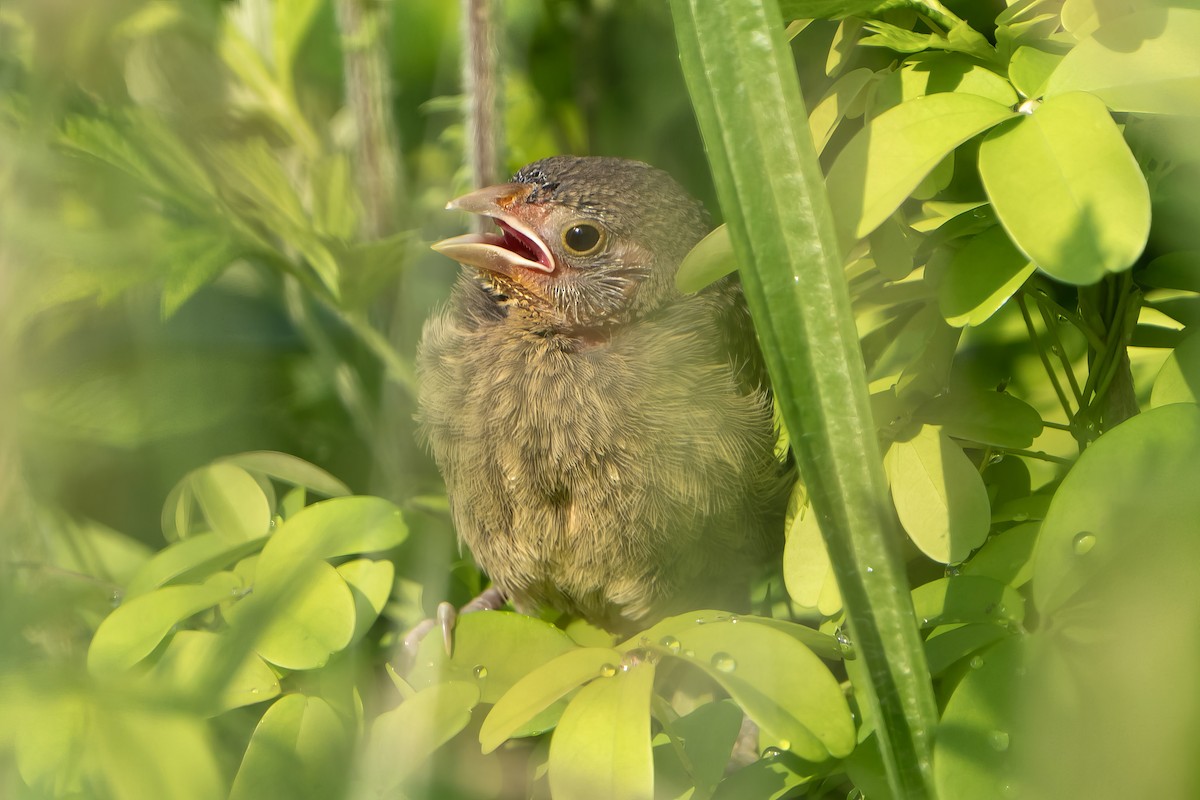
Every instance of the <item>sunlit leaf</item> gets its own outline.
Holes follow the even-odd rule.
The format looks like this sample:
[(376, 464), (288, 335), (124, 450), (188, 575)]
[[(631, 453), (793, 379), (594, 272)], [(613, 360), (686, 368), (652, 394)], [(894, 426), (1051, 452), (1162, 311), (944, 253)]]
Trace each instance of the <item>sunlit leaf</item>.
[(1180, 343), (1167, 358), (1154, 382), (1151, 397), (1151, 407), (1165, 406), (1174, 403), (1200, 403), (1200, 332), (1190, 334)]
[(1142, 548), (1153, 553), (1157, 540), (1171, 541), (1171, 537), (1192, 537), (1200, 514), (1200, 494), (1195, 487), (1196, 458), (1200, 450), (1200, 406), (1179, 402), (1139, 414), (1100, 436), (1079, 458), (1054, 495), (1037, 541), (1034, 560), (1033, 597), (1040, 614), (1051, 615), (1081, 589), (1101, 579)]
[(914, 415), (919, 420), (940, 426), (945, 434), (953, 438), (977, 444), (1010, 449), (1028, 449), (1043, 430), (1042, 419), (1036, 410), (1020, 399), (1003, 392), (974, 390), (962, 388), (932, 399), (923, 404)]
[(814, 511), (810, 508), (803, 508), (798, 510), (788, 531), (784, 554), (784, 581), (789, 594), (796, 603), (809, 608), (817, 608), (823, 616), (832, 616), (842, 608), (841, 597)]
[(1093, 283), (1108, 273), (1128, 269), (1143, 250), (1150, 229), (1150, 200), (1145, 178), (1103, 103), (1089, 95), (1077, 92), (1049, 97), (1031, 114), (998, 127), (986, 136), (980, 147), (979, 168), (983, 183), (998, 217), (1017, 247), (1053, 278), (1080, 285)]
[(271, 518), (270, 506), (257, 482), (244, 470), (231, 464), (215, 463), (195, 471), (189, 478), (193, 494), (211, 529), (230, 542), (249, 541), (262, 537), (267, 533)]
[(707, 796), (723, 778), (744, 718), (741, 709), (730, 700), (719, 700), (704, 704), (690, 713), (676, 719), (670, 723), (670, 733), (682, 748), (689, 764), (682, 764), (675, 750), (675, 745), (665, 732), (655, 737), (654, 760), (654, 777), (657, 792), (661, 794), (663, 787), (667, 787), (668, 796), (681, 796), (695, 787), (694, 796)]
[(199, 612), (230, 598), (242, 585), (232, 573), (222, 572), (213, 576), (202, 584), (164, 587), (128, 600), (105, 619), (97, 630), (89, 647), (87, 661), (89, 672), (99, 674), (128, 669), (151, 653), (178, 623)]
[(1010, 630), (996, 625), (983, 623), (972, 623), (944, 629), (940, 632), (934, 631), (926, 640), (925, 647), (931, 675), (938, 677), (957, 662), (1013, 634)]
[(549, 779), (552, 794), (556, 797), (604, 797), (646, 800), (653, 797), (654, 780), (650, 735), (650, 702), (655, 672), (654, 664), (646, 662), (633, 665), (627, 670), (618, 670), (610, 677), (600, 678), (584, 686), (568, 704), (551, 739), (549, 762)]
[(989, 537), (987, 541), (961, 568), (961, 575), (979, 575), (1002, 581), (1018, 589), (1031, 579), (1033, 551), (1040, 526), (1038, 522), (1028, 522), (1013, 527)]
[(922, 627), (927, 628), (959, 623), (993, 623), (1006, 627), (1018, 627), (1024, 619), (1025, 600), (1012, 586), (988, 577), (961, 575), (927, 582), (912, 591), (914, 610)]
[(1025, 796), (1018, 766), (1012, 752), (1017, 746), (1021, 678), (1026, 669), (1026, 641), (1021, 637), (1011, 637), (981, 654), (978, 668), (970, 669), (951, 696), (946, 706), (935, 742), (934, 774), (940, 795), (948, 798)]
[(989, 504), (985, 487), (978, 471), (962, 451), (939, 427), (926, 425), (910, 440), (893, 442), (885, 457), (885, 466), (890, 480), (893, 500), (902, 525), (915, 544), (929, 557), (942, 563), (959, 563), (984, 541), (989, 528)]
[(704, 671), (722, 686), (772, 742), (806, 760), (819, 761), (848, 754), (854, 745), (854, 727), (845, 698), (831, 672), (803, 642), (775, 628), (742, 618), (734, 619), (684, 624), (682, 616), (668, 627), (657, 629), (675, 631), (662, 637), (647, 636), (648, 647), (666, 655), (680, 657)]
[(902, 66), (881, 83), (875, 95), (875, 106), (880, 112), (920, 96), (945, 92), (959, 92), (981, 96), (1011, 107), (1017, 103), (1018, 98), (1009, 82), (996, 73), (982, 66), (978, 62), (963, 55), (945, 52), (922, 52), (908, 58)]
[(365, 760), (366, 786), (374, 796), (393, 796), (396, 788), (414, 773), (425, 767), (429, 756), (470, 723), (472, 710), (479, 701), (479, 691), (474, 683), (454, 680), (429, 686), (404, 701), (396, 708), (381, 714), (372, 722)]
[(1014, 247), (1004, 229), (999, 226), (994, 226), (985, 232), (973, 237), (952, 259), (938, 289), (939, 307), (947, 322), (957, 327), (980, 324), (990, 318), (1023, 284), (1035, 269), (1034, 264)]
[(408, 678), (413, 685), (419, 688), (445, 680), (465, 681), (479, 686), (481, 702), (495, 703), (522, 677), (548, 661), (576, 647), (573, 641), (557, 627), (538, 619), (524, 615), (500, 611), (491, 611), (460, 615), (455, 625), (453, 655), (447, 658), (440, 634), (436, 631), (423, 640)]
[[(148, 676), (181, 695), (200, 689), (207, 693), (200, 699), (209, 704), (213, 714), (271, 699), (281, 692), (279, 680), (270, 667), (254, 653), (248, 652), (241, 663), (235, 665), (226, 663), (230, 648), (238, 646), (227, 635), (206, 631), (183, 630), (175, 634)], [(227, 678), (219, 687), (213, 687), (211, 683), (216, 676)], [(207, 694), (214, 689), (218, 690), (213, 694)], [(222, 675), (232, 667), (232, 671)]]
[(327, 497), (340, 497), (352, 493), (345, 484), (324, 470), (308, 462), (289, 454), (270, 451), (255, 451), (236, 454), (221, 459), (221, 463), (230, 463), (252, 472), (257, 472), (292, 485), (302, 487)]
[(876, 75), (872, 70), (860, 68), (851, 71), (840, 77), (828, 90), (822, 100), (815, 105), (809, 115), (809, 128), (818, 152), (822, 152), (829, 141), (840, 122), (849, 115), (849, 109)]
[(721, 224), (694, 247), (683, 260), (676, 275), (676, 285), (679, 290), (686, 293), (696, 292), (737, 269), (737, 262), (733, 252), (727, 228)]
[(255, 633), (255, 650), (267, 661), (285, 669), (302, 670), (319, 668), (350, 643), (355, 630), (355, 600), (345, 580), (326, 562), (314, 559), (295, 562), (286, 576), (273, 571), (271, 583), (263, 582), (263, 562), (260, 556), (255, 592), (226, 611), (232, 626)]
[(844, 239), (858, 239), (868, 234), (893, 213), (929, 173), (959, 144), (1013, 115), (1008, 108), (992, 100), (971, 94), (944, 93), (920, 97), (897, 106), (878, 116), (853, 138), (839, 154), (828, 174), (827, 185), (836, 223)]
[(1200, 38), (1200, 9), (1158, 8), (1124, 16), (1102, 25), (1069, 52), (1047, 82), (1047, 98), (1083, 90), (1093, 94), (1114, 110), (1155, 114), (1200, 115), (1200, 52), (1194, 45)]
[(582, 648), (568, 651), (526, 674), (498, 700), (481, 727), (479, 736), (484, 754), (493, 751), (538, 714), (576, 687), (594, 678), (609, 677), (622, 665), (621, 654), (610, 648)]
[(244, 800), (281, 795), (293, 798), (326, 798), (339, 796), (346, 780), (349, 742), (344, 724), (330, 705), (319, 697), (290, 693), (273, 703), (260, 720), (252, 735), (229, 795), (232, 800)]
[(131, 579), (126, 590), (126, 597), (130, 599), (167, 583), (187, 578), (201, 581), (261, 547), (266, 538), (250, 542), (231, 542), (217, 533), (210, 532), (197, 534), (157, 552)]
[(1009, 67), (1009, 78), (1025, 98), (1040, 98), (1045, 91), (1048, 80), (1063, 58), (1063, 53), (1049, 51), (1030, 46), (1024, 46), (1017, 49), (1011, 57)]
[(337, 572), (350, 588), (355, 607), (355, 624), (352, 642), (361, 639), (374, 623), (383, 610), (392, 592), (395, 569), (392, 562), (385, 560), (357, 559), (337, 566)]

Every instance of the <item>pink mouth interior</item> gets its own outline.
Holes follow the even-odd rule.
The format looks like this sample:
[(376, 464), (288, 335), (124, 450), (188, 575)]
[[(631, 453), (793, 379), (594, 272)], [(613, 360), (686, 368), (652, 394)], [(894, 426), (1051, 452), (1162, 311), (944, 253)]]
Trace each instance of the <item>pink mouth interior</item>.
[(503, 235), (499, 245), (515, 253), (526, 260), (540, 263), (549, 270), (553, 270), (554, 266), (543, 253), (541, 249), (528, 237), (500, 220), (494, 220), (501, 230)]

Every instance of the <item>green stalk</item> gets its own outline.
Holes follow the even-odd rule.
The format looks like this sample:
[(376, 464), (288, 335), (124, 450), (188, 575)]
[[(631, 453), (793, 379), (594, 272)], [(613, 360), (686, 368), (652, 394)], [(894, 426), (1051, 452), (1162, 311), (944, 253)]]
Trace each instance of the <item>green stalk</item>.
[(855, 646), (871, 680), (854, 688), (866, 708), (873, 714), (893, 795), (905, 798), (933, 797), (931, 749), (936, 707), (898, 547), (900, 533), (890, 506), (869, 403), (867, 384), (831, 214), (780, 12), (774, 0), (671, 0), (683, 70), (708, 153), (714, 180), (742, 271), (742, 281), (774, 385), (841, 589)]

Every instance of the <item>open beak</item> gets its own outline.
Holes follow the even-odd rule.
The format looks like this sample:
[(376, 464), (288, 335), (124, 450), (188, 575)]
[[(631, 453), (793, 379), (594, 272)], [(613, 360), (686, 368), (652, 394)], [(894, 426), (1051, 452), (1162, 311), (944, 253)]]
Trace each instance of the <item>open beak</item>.
[(480, 189), (453, 200), (446, 205), (447, 210), (460, 210), (492, 218), (500, 228), (500, 233), (468, 234), (443, 240), (431, 245), (433, 249), (467, 266), (515, 277), (525, 270), (552, 274), (556, 266), (552, 253), (540, 237), (516, 213), (533, 189), (529, 184), (510, 183)]

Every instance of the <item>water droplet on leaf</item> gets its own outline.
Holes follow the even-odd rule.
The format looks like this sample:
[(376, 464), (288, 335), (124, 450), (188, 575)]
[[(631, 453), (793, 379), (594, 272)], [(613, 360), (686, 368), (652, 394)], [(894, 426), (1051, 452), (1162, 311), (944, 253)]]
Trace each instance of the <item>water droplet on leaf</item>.
[(476, 665), (473, 669), (473, 674), (475, 678), (481, 680), (486, 679), (488, 675), (488, 671), (486, 667), (482, 665)]
[(984, 665), (984, 659), (980, 656), (975, 656), (969, 661), (969, 666), (973, 669), (981, 669)]
[(600, 677), (611, 678), (617, 674), (617, 669), (613, 664), (606, 663), (601, 666), (599, 671)]
[(768, 747), (762, 751), (761, 758), (764, 759), (771, 759), (780, 756), (783, 752), (780, 748), (772, 746), (773, 747)]
[(672, 653), (675, 654), (679, 653), (681, 645), (678, 639), (673, 636), (668, 635), (663, 637), (660, 641), (660, 644)]
[(727, 653), (719, 652), (713, 655), (711, 662), (714, 668), (723, 673), (732, 673), (737, 667), (737, 663), (735, 659)]
[(1072, 545), (1074, 553), (1081, 556), (1086, 554), (1092, 550), (1096, 543), (1096, 536), (1090, 532), (1085, 531), (1077, 534), (1073, 539)]
[(1004, 731), (997, 730), (991, 732), (988, 738), (989, 744), (996, 752), (1004, 752), (1008, 750), (1010, 742), (1010, 737), (1008, 733)]

